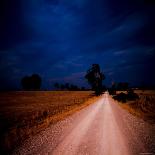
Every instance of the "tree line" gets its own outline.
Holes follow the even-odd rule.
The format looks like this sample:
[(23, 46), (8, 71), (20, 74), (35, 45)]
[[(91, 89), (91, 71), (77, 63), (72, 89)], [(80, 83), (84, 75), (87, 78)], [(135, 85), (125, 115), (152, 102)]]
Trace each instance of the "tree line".
[[(102, 84), (102, 82), (105, 78), (104, 74), (101, 72), (100, 67), (98, 64), (93, 64), (90, 69), (86, 72), (85, 78), (88, 82), (90, 85), (92, 90), (96, 92), (95, 93), (96, 95), (100, 95), (102, 92), (104, 88)], [(40, 75), (38, 74), (33, 74), (30, 76), (25, 76), (21, 79), (21, 83), (23, 90), (40, 90), (42, 82), (42, 79)], [(89, 90), (84, 87), (78, 87), (77, 85), (66, 83), (65, 84), (55, 83), (54, 86), (56, 90), (67, 90), (74, 91), (83, 90), (81, 91), (87, 90)]]
[(76, 85), (68, 83), (62, 84), (61, 84), (57, 82), (53, 84), (55, 85), (54, 86), (56, 90), (66, 90), (75, 91), (82, 90), (83, 91), (87, 89), (84, 87), (79, 87)]
[[(103, 87), (102, 82), (105, 78), (104, 74), (100, 71), (100, 66), (97, 64), (93, 64), (90, 69), (86, 72), (85, 78), (88, 82), (90, 85), (92, 90), (94, 90), (96, 95), (98, 95), (102, 93)], [(30, 76), (25, 76), (21, 79), (21, 83), (23, 90), (39, 90), (41, 88), (42, 80), (41, 76), (37, 74), (33, 74)], [(65, 84), (55, 83), (54, 85), (55, 89), (60, 90), (69, 90), (74, 91), (81, 90), (83, 91), (87, 89), (84, 87), (78, 87), (77, 85), (66, 83)]]
[[(106, 88), (103, 84), (103, 80), (105, 79), (105, 76), (101, 70), (99, 64), (92, 64), (92, 65), (87, 71), (85, 75), (85, 79), (87, 80), (88, 84), (90, 84), (91, 88), (95, 93), (97, 95), (103, 94), (101, 93), (106, 90)], [(40, 90), (42, 82), (42, 79), (40, 75), (38, 74), (33, 74), (30, 76), (25, 76), (21, 79), (21, 83), (23, 90)], [(54, 85), (53, 85), (56, 90), (62, 90), (77, 91), (81, 90), (82, 91), (89, 90), (84, 87), (80, 87), (74, 84), (66, 83), (64, 84), (56, 82)], [(111, 94), (115, 94), (116, 92), (116, 90), (128, 90), (129, 86), (129, 83), (125, 82), (121, 82), (117, 83), (113, 83), (111, 87), (108, 89)]]
[[(39, 90), (41, 89), (42, 79), (40, 75), (38, 74), (33, 74), (30, 76), (24, 76), (21, 80), (22, 89), (27, 91), (34, 90)], [(79, 87), (76, 85), (67, 83), (63, 84), (61, 84), (57, 82), (55, 83), (54, 84), (54, 88), (57, 90), (63, 90), (76, 91), (80, 90), (82, 91), (89, 90), (84, 87)]]

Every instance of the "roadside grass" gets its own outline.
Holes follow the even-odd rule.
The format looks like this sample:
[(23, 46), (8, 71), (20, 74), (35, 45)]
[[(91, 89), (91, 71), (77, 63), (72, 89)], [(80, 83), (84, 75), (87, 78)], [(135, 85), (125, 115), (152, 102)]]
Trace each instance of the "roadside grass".
[(32, 91), (31, 92), (23, 91), (21, 92), (4, 92), (0, 94), (0, 102), (1, 100), (0, 107), (0, 144), (1, 152), (8, 153), (16, 147), (20, 145), (24, 140), (39, 132), (43, 130), (51, 124), (63, 119), (77, 111), (89, 105), (90, 104), (95, 102), (98, 98), (93, 95), (93, 92), (89, 91), (50, 91), (52, 92), (46, 91), (40, 91), (36, 92)]
[(139, 97), (140, 98), (132, 101), (128, 101), (125, 103), (119, 102), (119, 105), (123, 108), (130, 112), (132, 114), (136, 116), (141, 118), (150, 123), (155, 123), (155, 91), (149, 90), (145, 91), (137, 90), (139, 91), (135, 91), (138, 95)]

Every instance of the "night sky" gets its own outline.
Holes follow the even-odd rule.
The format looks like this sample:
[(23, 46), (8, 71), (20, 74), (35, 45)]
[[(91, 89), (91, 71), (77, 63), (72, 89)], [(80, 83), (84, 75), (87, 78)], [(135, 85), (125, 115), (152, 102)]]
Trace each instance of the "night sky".
[(20, 88), (20, 80), (23, 76), (37, 73), (41, 75), (43, 82), (42, 89), (52, 88), (53, 83), (57, 82), (64, 83), (68, 82), (82, 86), (88, 86), (84, 76), (88, 68), (94, 63), (99, 63), (106, 77), (105, 84), (110, 86), (112, 82), (129, 82), (131, 86), (144, 84), (151, 85), (155, 85), (155, 4), (150, 0), (80, 0), (3, 0), (0, 24), (0, 77), (0, 89), (16, 89)]

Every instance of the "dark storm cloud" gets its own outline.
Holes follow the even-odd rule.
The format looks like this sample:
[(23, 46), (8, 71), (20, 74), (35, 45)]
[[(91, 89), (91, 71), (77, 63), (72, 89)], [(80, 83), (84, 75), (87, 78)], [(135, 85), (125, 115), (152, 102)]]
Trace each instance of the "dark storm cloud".
[(21, 42), (29, 38), (30, 32), (31, 30), (27, 27), (25, 26), (23, 18), (23, 12), (22, 1), (20, 0), (13, 0), (15, 1), (7, 0), (2, 0), (1, 3), (1, 15), (0, 24), (1, 22), (0, 29), (0, 50), (5, 50), (12, 47), (18, 43), (19, 42)]
[[(83, 74), (92, 63), (99, 63), (106, 74), (109, 81), (126, 80), (130, 82), (138, 82), (133, 78), (143, 75), (143, 73), (147, 74), (147, 71), (151, 72), (150, 65), (154, 66), (155, 32), (155, 10), (154, 4), (150, 1), (136, 0), (129, 0), (125, 1), (121, 0), (116, 1), (114, 0), (72, 0), (46, 0), (30, 1), (32, 0), (22, 1), (16, 0), (12, 2), (8, 0), (5, 2), (3, 14), (1, 34), (0, 55), (1, 64), (0, 68), (1, 72), (1, 83), (8, 83), (8, 85), (18, 82), (22, 76), (36, 72), (41, 74), (46, 82), (47, 81), (54, 79), (62, 80), (63, 83), (69, 79), (75, 79), (75, 81), (81, 81)], [(148, 80), (147, 76), (143, 80), (149, 81)], [(85, 82), (81, 82), (82, 86)], [(132, 72), (135, 73), (132, 77)], [(11, 82), (15, 80), (16, 82)]]

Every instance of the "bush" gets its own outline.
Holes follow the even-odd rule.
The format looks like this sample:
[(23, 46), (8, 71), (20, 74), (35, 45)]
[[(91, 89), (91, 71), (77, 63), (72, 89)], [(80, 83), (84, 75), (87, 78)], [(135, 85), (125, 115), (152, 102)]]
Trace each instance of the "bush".
[(139, 97), (135, 92), (134, 94), (133, 90), (129, 90), (127, 94), (123, 93), (121, 93), (113, 97), (114, 99), (124, 103), (128, 100), (131, 101), (133, 101), (140, 98)]
[(127, 98), (127, 94), (123, 93), (121, 93), (113, 97), (114, 99), (122, 102), (125, 103)]
[(135, 92), (134, 94), (133, 90), (129, 90), (127, 95), (127, 99), (130, 100), (135, 100), (139, 98), (139, 97)]

